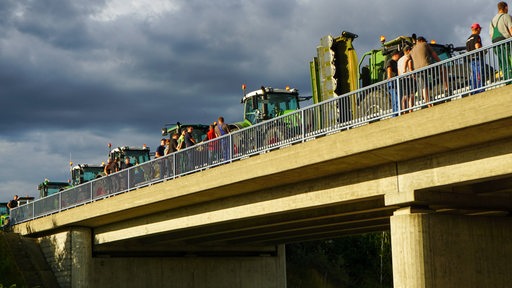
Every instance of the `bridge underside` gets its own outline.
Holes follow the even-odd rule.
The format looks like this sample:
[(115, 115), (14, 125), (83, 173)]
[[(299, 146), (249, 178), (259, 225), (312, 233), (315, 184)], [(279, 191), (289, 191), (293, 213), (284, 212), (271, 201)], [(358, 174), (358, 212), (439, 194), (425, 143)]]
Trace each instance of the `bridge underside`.
[[(94, 253), (116, 255), (146, 253), (150, 250), (156, 254), (166, 253), (172, 255), (229, 253), (243, 255), (271, 253), (278, 244), (337, 238), (343, 236), (390, 229), (390, 218), (395, 211), (406, 208), (413, 213), (417, 211), (447, 215), (457, 215), (499, 217), (509, 216), (512, 209), (512, 139), (502, 139), (495, 142), (428, 156), (316, 179), (211, 201), (207, 204), (179, 208), (132, 220), (124, 225), (113, 224), (96, 228)], [(119, 241), (102, 241), (119, 237)], [(383, 190), (388, 193), (378, 195)], [(139, 229), (147, 229), (142, 234)]]

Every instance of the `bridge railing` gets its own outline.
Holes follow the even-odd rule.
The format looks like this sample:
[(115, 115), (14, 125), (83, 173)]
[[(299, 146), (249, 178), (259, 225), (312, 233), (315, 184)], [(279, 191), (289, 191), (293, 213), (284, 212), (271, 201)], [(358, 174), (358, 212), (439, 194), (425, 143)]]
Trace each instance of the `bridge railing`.
[(512, 81), (512, 68), (503, 63), (510, 63), (512, 38), (484, 48), (462, 54), (415, 71), (393, 78), (299, 110), (295, 112), (267, 121), (179, 151), (66, 190), (32, 202), (11, 210), (11, 222), (15, 224), (41, 217), (116, 195), (230, 162), (309, 140), (343, 130), (367, 124), (385, 118), (395, 117), (406, 113), (508, 84)]

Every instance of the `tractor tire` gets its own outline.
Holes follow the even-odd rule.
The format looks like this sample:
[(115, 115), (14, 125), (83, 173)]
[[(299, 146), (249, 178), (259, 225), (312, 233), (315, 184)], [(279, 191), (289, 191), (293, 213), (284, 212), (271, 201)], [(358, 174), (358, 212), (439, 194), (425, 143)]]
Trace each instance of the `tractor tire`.
[(264, 142), (262, 143), (266, 146), (274, 146), (279, 145), (282, 141), (286, 140), (285, 137), (284, 130), (279, 127), (271, 127), (269, 130), (265, 131)]
[(358, 119), (371, 119), (376, 118), (386, 113), (391, 110), (391, 97), (386, 91), (382, 90), (376, 90), (371, 92), (362, 100), (361, 100), (358, 106), (356, 115)]

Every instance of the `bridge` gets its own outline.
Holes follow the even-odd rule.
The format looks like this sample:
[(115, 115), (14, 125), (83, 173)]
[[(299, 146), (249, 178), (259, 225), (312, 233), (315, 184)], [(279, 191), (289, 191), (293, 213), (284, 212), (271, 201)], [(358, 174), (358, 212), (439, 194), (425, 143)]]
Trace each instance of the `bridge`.
[[(385, 117), (333, 131), (292, 144), (275, 147), (268, 153), (261, 153), (208, 167), (193, 167), (198, 171), (161, 180), (126, 191), (96, 198), (91, 201), (17, 223), (14, 228), (19, 234), (39, 238), (43, 249), (71, 287), (134, 287), (139, 286), (196, 287), (286, 287), (284, 244), (288, 243), (338, 237), (374, 231), (391, 231), (394, 287), (507, 287), (512, 279), (510, 257), (512, 253), (511, 231), (512, 191), (512, 86), (494, 86), (484, 92), (450, 101), (439, 101), (433, 108), (417, 110), (399, 117)], [(163, 171), (162, 163), (155, 165)]]

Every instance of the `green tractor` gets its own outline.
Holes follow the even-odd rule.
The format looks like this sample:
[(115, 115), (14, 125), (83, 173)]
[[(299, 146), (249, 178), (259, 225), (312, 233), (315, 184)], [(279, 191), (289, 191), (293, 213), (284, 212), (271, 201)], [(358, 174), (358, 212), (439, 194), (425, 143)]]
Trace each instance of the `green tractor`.
[[(392, 40), (386, 42), (385, 36), (381, 36), (381, 40), (382, 46), (378, 49), (374, 49), (364, 53), (358, 65), (360, 78), (359, 85), (360, 83), (360, 88), (386, 80), (385, 64), (389, 59), (394, 51), (403, 51), (405, 46), (413, 47), (416, 42), (416, 35), (414, 34), (411, 36), (400, 36)], [(434, 41), (428, 44), (434, 50), (441, 60), (446, 60), (456, 55), (456, 52), (460, 52), (466, 49), (465, 47), (456, 47), (452, 44), (438, 44)], [(367, 62), (367, 65), (362, 64)]]
[[(0, 227), (4, 230), (8, 229), (9, 221), (10, 217), (10, 212), (8, 206), (7, 207), (8, 202), (1, 202), (0, 205)], [(19, 197), (18, 200), (18, 206), (26, 204), (34, 200), (34, 197), (24, 196), (26, 197)]]
[(71, 185), (76, 186), (82, 184), (100, 177), (104, 176), (104, 165), (77, 164), (71, 168)]
[(9, 209), (7, 206), (7, 202), (1, 202), (0, 205), (0, 227), (3, 227), (9, 223)]
[[(130, 160), (133, 165), (140, 164), (146, 162), (150, 160), (150, 149), (146, 146), (140, 147), (122, 146), (110, 150), (108, 157), (115, 160), (119, 162), (123, 162), (126, 157), (130, 157)], [(76, 186), (93, 180), (101, 177), (105, 175), (104, 171), (105, 165), (103, 164), (99, 165), (87, 164), (79, 164), (71, 167), (71, 185)]]
[(70, 183), (66, 182), (53, 182), (48, 179), (46, 179), (41, 183), (39, 184), (37, 189), (39, 190), (40, 194), (40, 198), (46, 197), (57, 193), (66, 189), (70, 187)]
[[(382, 81), (386, 79), (385, 64), (392, 55), (392, 51), (402, 51), (406, 45), (412, 47), (416, 41), (416, 35), (409, 36), (401, 36), (386, 42), (385, 38), (381, 36), (381, 47), (364, 53), (359, 63), (352, 43), (358, 36), (353, 33), (343, 31), (341, 36), (333, 37), (329, 35), (321, 38), (320, 44), (317, 48), (317, 55), (310, 64), (310, 70), (313, 94), (314, 99), (319, 99), (315, 103), (329, 99)], [(339, 118), (343, 117), (344, 122), (355, 118), (366, 117), (372, 117), (391, 108), (391, 99), (387, 90), (375, 89), (363, 95), (353, 95), (349, 98), (343, 99), (344, 102), (339, 104), (340, 114)], [(457, 53), (461, 51), (466, 47), (455, 47), (451, 44), (444, 45), (431, 42), (430, 45), (442, 61), (452, 57)], [(455, 90), (466, 83), (468, 79), (457, 79), (448, 72), (446, 80), (451, 82)], [(441, 79), (430, 79), (430, 89), (441, 87)], [(446, 69), (450, 71), (460, 71), (463, 67), (456, 69)]]
[(244, 93), (241, 102), (244, 106), (244, 113), (242, 121), (231, 124), (229, 125), (235, 130), (245, 128), (255, 124), (275, 118), (298, 110), (300, 107), (299, 103), (310, 98), (306, 97), (300, 97), (297, 89), (293, 89), (287, 88), (283, 89), (279, 89), (263, 86), (259, 89), (246, 94), (246, 87), (244, 84), (242, 87)]
[(177, 124), (168, 124), (163, 128), (162, 129), (162, 136), (169, 136), (170, 139), (174, 133), (178, 134), (178, 136), (181, 135), (182, 130), (187, 128), (188, 127), (192, 127), (193, 129), (192, 135), (193, 137), (197, 142), (197, 143), (208, 140), (207, 139), (207, 133), (209, 129), (209, 125), (201, 124), (182, 124), (179, 122), (175, 123)]
[[(257, 147), (265, 149), (275, 147), (285, 139), (289, 139), (300, 130), (300, 119), (295, 115), (290, 113), (300, 109), (300, 102), (311, 99), (311, 97), (305, 97), (299, 96), (298, 90), (287, 87), (283, 89), (262, 86), (259, 90), (246, 93), (246, 84), (242, 85), (243, 95), (241, 101), (243, 105), (243, 120), (235, 123), (229, 124), (229, 127), (232, 132), (264, 122), (270, 122), (264, 125), (259, 125), (250, 132), (244, 132), (233, 134), (234, 155), (241, 154), (260, 152)], [(291, 114), (279, 119), (275, 118)]]
[(125, 146), (115, 148), (109, 151), (109, 159), (114, 159), (120, 161), (124, 161), (124, 157), (130, 157), (130, 160), (133, 165), (141, 164), (150, 160), (150, 149), (145, 144), (141, 147), (137, 147)]

